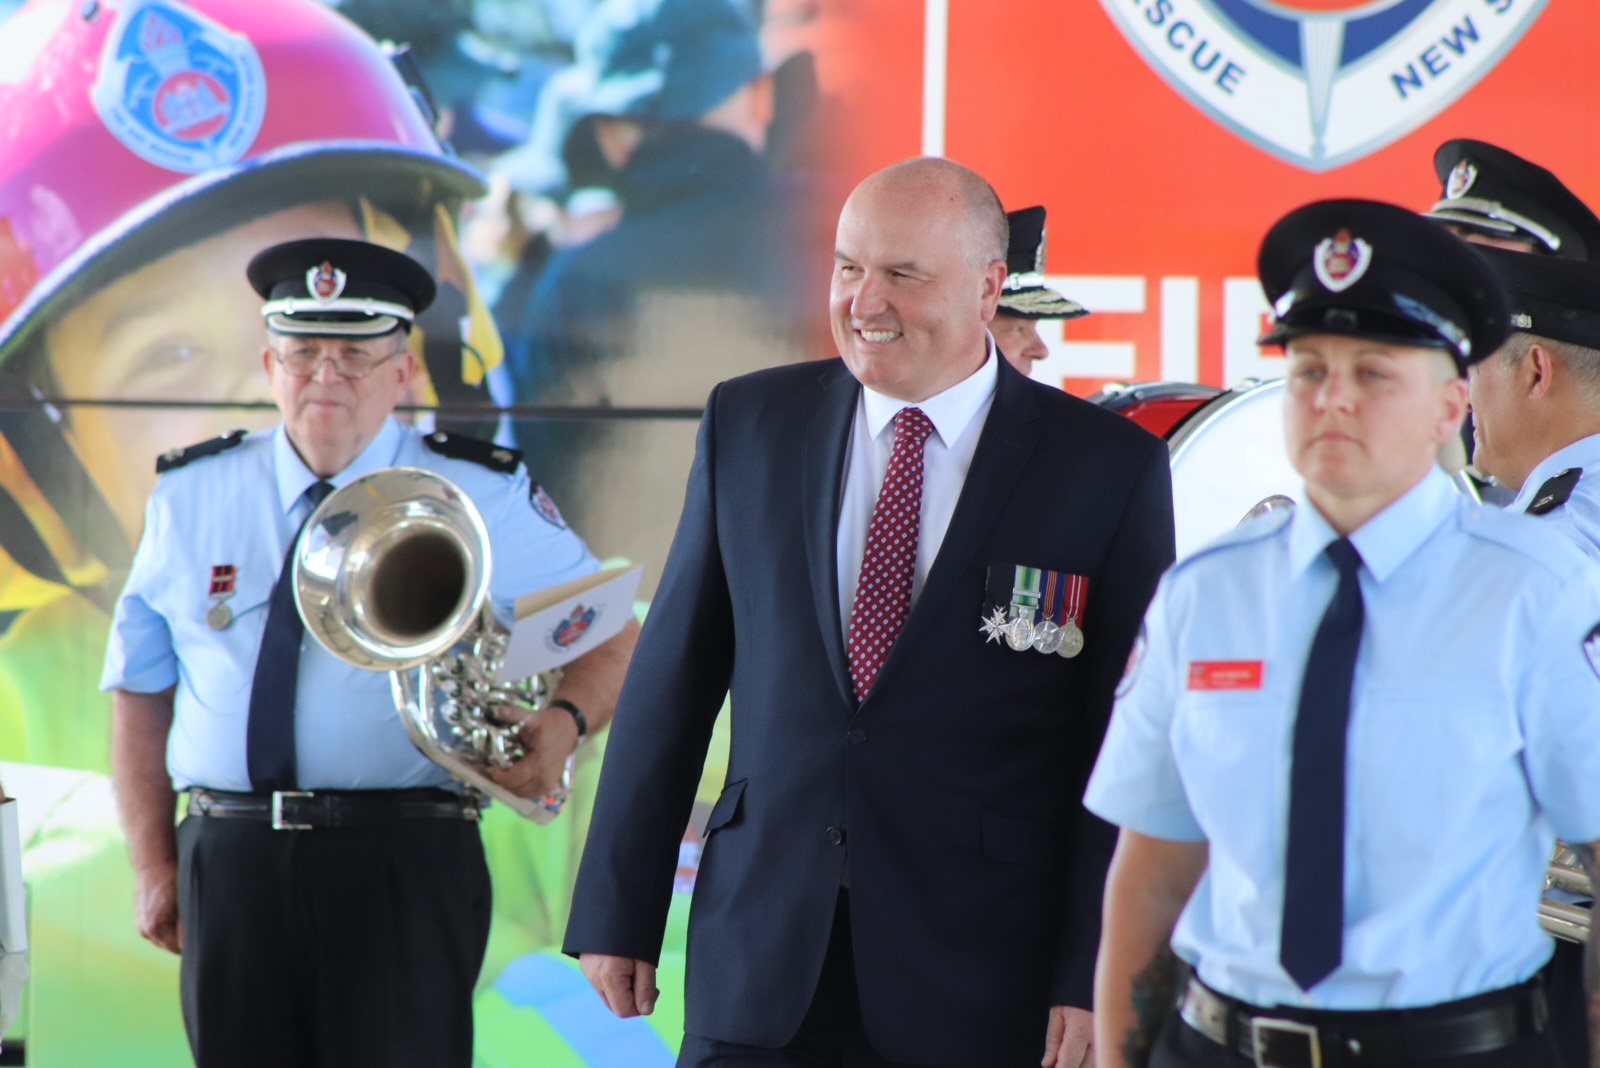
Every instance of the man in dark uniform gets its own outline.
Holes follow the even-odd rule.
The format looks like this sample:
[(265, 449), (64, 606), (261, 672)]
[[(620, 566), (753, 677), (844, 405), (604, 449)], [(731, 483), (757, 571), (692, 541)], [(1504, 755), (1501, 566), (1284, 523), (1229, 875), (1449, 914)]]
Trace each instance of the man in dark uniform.
[[(402, 425), (392, 416), (417, 367), (407, 343), (410, 326), (436, 290), (425, 268), (401, 253), (359, 240), (315, 238), (274, 246), (250, 261), (248, 279), (262, 298), (268, 338), (259, 359), (283, 422), (257, 434), (238, 432), (164, 456), (127, 584), (117, 601), (101, 687), (113, 692), (112, 774), (136, 877), (140, 934), (181, 957), (181, 992), (190, 1045), (200, 1068), (424, 1064), (465, 1068), (472, 1060), (471, 997), (489, 933), (490, 888), (477, 828), (480, 802), (412, 746), (394, 706), (388, 674), (354, 668), (304, 636), (290, 574), (296, 532), (327, 493), (373, 471), (399, 466), (433, 470), (453, 482), (483, 514), (493, 561), (489, 596), (504, 621), (515, 597), (596, 571), (599, 564), (553, 509), (536, 509), (527, 472), (513, 449)], [(607, 722), (633, 640), (631, 626), (568, 665), (554, 700), (521, 726), (526, 757), (494, 774), (502, 786), (526, 798), (548, 793), (583, 734)], [(178, 791), (189, 791), (188, 816), (175, 831), (172, 819)]]
[(1576, 260), (1600, 259), (1600, 218), (1550, 171), (1498, 146), (1470, 139), (1454, 139), (1441, 144), (1434, 155), (1434, 168), (1441, 185), (1440, 197), (1426, 213), (1469, 242)]
[(1024, 375), (1031, 374), (1032, 365), (1050, 353), (1036, 326), (1039, 321), (1075, 319), (1090, 314), (1086, 308), (1044, 285), (1046, 250), (1046, 209), (1040, 205), (1007, 212), (1010, 240), (1007, 261), (1008, 274), (990, 330), (1002, 355)]

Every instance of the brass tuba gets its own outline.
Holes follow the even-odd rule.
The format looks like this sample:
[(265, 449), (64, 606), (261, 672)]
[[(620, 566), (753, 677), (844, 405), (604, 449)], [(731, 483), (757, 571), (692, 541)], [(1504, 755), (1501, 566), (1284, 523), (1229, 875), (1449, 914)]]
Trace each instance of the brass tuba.
[(367, 474), (329, 495), (303, 526), (294, 555), (292, 578), (297, 607), (308, 632), (334, 656), (361, 669), (390, 672), (394, 699), (408, 735), (422, 753), (472, 789), (494, 797), (536, 823), (555, 819), (570, 792), (571, 757), (555, 792), (536, 798), (520, 798), (488, 778), (487, 769), (508, 766), (523, 756), (516, 720), (501, 719), (501, 708), (529, 715), (541, 707), (549, 692), (543, 677), (507, 685), (496, 680), (512, 632), (494, 616), (489, 588), (492, 561), (487, 530), (477, 507), (451, 480), (418, 468), (394, 467)]
[(1574, 851), (1563, 842), (1558, 842), (1554, 855), (1547, 867), (1544, 896), (1539, 904), (1539, 918), (1541, 926), (1549, 933), (1559, 938), (1580, 943), (1588, 941), (1591, 922), (1591, 909), (1583, 905), (1567, 902), (1551, 895), (1552, 890), (1593, 899), (1594, 890)]

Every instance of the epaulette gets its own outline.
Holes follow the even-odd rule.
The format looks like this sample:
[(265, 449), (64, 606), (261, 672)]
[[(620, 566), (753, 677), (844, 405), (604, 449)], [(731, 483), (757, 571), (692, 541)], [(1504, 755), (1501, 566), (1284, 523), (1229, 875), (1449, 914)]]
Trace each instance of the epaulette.
[(1567, 502), (1577, 485), (1582, 474), (1582, 468), (1568, 468), (1554, 475), (1540, 486), (1525, 513), (1531, 515), (1544, 515), (1563, 505)]
[(194, 461), (219, 454), (240, 445), (245, 439), (248, 432), (243, 429), (235, 429), (212, 439), (183, 448), (172, 449), (160, 455), (156, 462), (156, 471), (159, 475), (184, 466)]
[(1288, 524), (1294, 512), (1290, 507), (1271, 510), (1243, 521), (1238, 525), (1199, 547), (1177, 561), (1173, 570), (1181, 569), (1196, 560), (1236, 545), (1240, 545), (1262, 540), (1275, 534)]
[(521, 451), (468, 436), (440, 431), (436, 431), (423, 437), (424, 444), (432, 451), (446, 457), (475, 463), (506, 475), (515, 473), (522, 459)]

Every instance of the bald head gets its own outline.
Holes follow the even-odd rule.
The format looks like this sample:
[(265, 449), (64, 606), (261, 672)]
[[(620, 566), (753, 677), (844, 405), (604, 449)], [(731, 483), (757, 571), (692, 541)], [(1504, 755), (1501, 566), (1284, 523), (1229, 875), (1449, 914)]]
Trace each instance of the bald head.
[(995, 260), (1004, 261), (1008, 253), (1009, 229), (1003, 206), (991, 185), (981, 176), (963, 165), (938, 157), (916, 157), (896, 163), (873, 174), (859, 184), (851, 196), (878, 195), (904, 199), (934, 213), (946, 210), (958, 213), (960, 220), (960, 240), (967, 263), (977, 268)]
[(833, 332), (842, 358), (859, 381), (882, 394), (918, 403), (976, 372), (987, 359), (986, 327), (995, 313), (1005, 274), (1006, 219), (989, 184), (968, 169), (944, 160), (924, 158), (899, 163), (864, 180), (848, 198), (839, 219), (830, 303)]

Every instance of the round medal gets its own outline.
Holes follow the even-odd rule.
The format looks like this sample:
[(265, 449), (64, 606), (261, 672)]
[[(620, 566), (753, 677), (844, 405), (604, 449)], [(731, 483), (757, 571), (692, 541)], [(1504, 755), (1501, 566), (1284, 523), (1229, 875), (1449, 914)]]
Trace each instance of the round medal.
[(1056, 651), (1059, 656), (1066, 658), (1076, 657), (1082, 650), (1084, 646), (1084, 637), (1080, 628), (1070, 620), (1061, 626), (1061, 641), (1059, 647)]
[(230, 608), (224, 602), (216, 602), (207, 612), (205, 618), (208, 627), (214, 630), (221, 630), (228, 626), (232, 617)]
[(1045, 620), (1035, 626), (1032, 648), (1039, 652), (1047, 655), (1057, 652), (1062, 642), (1062, 630), (1053, 621)]
[(1009, 624), (1007, 630), (1007, 643), (1013, 651), (1024, 651), (1031, 647), (1034, 636), (1034, 630), (1031, 620), (1024, 617), (1018, 617)]

